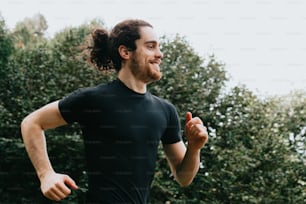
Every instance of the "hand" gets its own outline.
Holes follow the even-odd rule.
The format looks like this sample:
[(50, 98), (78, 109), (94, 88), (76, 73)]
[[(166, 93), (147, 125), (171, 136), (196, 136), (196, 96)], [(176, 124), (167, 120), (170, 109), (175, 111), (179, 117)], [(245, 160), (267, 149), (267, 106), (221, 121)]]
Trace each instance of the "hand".
[(192, 118), (192, 114), (189, 112), (187, 112), (186, 115), (186, 119), (185, 132), (188, 143), (188, 148), (192, 150), (199, 150), (205, 145), (208, 140), (208, 135), (206, 127), (203, 124), (202, 120), (199, 118), (198, 117)]
[(50, 199), (55, 201), (59, 201), (67, 197), (71, 192), (70, 188), (74, 189), (75, 191), (79, 187), (75, 184), (74, 180), (67, 175), (63, 174), (59, 174), (54, 172), (50, 172), (45, 175), (41, 178), (41, 190), (44, 196)]

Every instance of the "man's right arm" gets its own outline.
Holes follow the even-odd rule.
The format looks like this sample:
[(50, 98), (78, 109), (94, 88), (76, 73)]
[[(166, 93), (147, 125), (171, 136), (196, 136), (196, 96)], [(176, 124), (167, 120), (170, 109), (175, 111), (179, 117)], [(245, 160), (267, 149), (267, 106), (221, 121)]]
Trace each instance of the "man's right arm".
[(78, 189), (75, 183), (69, 176), (55, 173), (53, 169), (47, 153), (46, 140), (45, 141), (44, 130), (55, 128), (67, 124), (61, 115), (58, 106), (58, 100), (37, 110), (30, 114), (22, 121), (21, 126), (21, 131), (25, 147), (32, 163), (40, 180), (41, 184), (41, 189), (43, 194), (50, 199), (58, 201), (66, 197), (71, 193), (70, 189), (66, 185), (74, 189)]

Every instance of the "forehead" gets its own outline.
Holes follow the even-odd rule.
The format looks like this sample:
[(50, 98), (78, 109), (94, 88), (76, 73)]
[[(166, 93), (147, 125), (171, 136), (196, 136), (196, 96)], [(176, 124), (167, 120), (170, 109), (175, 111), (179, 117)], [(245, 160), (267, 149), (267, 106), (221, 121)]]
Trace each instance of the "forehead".
[(146, 42), (150, 41), (154, 41), (158, 43), (159, 41), (159, 40), (156, 33), (153, 28), (149, 27), (145, 26), (147, 27), (141, 27), (140, 30), (141, 39), (140, 37), (139, 41)]

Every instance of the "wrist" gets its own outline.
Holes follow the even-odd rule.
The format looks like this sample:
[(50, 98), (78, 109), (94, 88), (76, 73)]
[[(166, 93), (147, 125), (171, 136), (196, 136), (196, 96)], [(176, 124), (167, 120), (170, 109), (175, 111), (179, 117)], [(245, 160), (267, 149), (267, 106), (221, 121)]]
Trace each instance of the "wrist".
[(188, 152), (196, 154), (200, 154), (200, 150), (202, 150), (196, 147), (194, 147), (188, 143), (187, 142), (187, 147), (186, 147)]
[(40, 180), (44, 179), (47, 175), (54, 173), (55, 173), (53, 169), (51, 168), (49, 169), (43, 170), (39, 172), (37, 172), (37, 175), (39, 179)]

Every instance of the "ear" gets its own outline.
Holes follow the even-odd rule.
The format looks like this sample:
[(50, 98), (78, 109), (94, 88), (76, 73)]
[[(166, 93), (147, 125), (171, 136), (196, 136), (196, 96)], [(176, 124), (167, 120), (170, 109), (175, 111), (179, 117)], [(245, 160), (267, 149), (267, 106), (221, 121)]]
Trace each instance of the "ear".
[(131, 53), (126, 46), (122, 45), (120, 45), (118, 49), (118, 51), (120, 55), (122, 58), (123, 59), (128, 60), (130, 57), (130, 53)]

